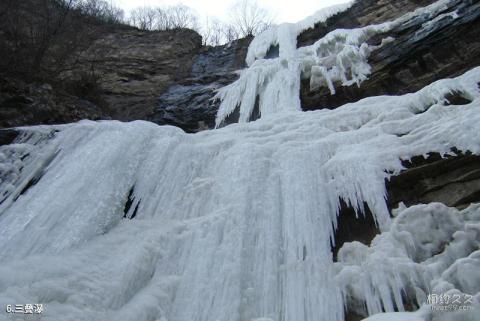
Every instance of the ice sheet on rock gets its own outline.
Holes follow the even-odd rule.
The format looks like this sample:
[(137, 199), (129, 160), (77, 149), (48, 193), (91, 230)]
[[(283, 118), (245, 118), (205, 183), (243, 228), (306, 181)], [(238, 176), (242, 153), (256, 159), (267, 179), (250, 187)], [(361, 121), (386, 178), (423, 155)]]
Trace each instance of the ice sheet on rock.
[(315, 24), (326, 22), (328, 18), (333, 16), (348, 9), (353, 5), (354, 1), (350, 1), (342, 4), (336, 5), (321, 9), (310, 16), (296, 23), (285, 23), (273, 26), (254, 38), (251, 43), (248, 50), (246, 59), (247, 65), (251, 66), (255, 60), (264, 58), (271, 47), (277, 45), (281, 51), (280, 56), (285, 56), (294, 52), (296, 48), (296, 40), (299, 34), (305, 30), (313, 28)]
[(10, 206), (14, 200), (41, 176), (43, 168), (47, 166), (55, 156), (54, 150), (58, 147), (54, 145), (44, 148), (55, 135), (55, 129), (38, 127), (33, 132), (27, 128), (20, 129), (20, 133), (13, 143), (9, 145), (0, 146), (0, 213)]
[[(404, 311), (405, 298), (413, 299), (413, 303), (421, 306), (427, 304), (427, 295), (431, 293), (453, 295), (454, 293), (476, 295), (480, 294), (480, 252), (476, 249), (480, 248), (480, 227), (478, 221), (480, 214), (480, 205), (476, 204), (462, 211), (447, 207), (439, 202), (426, 205), (419, 205), (408, 208), (400, 208), (389, 230), (377, 236), (369, 247), (357, 242), (347, 243), (341, 248), (338, 254), (339, 261), (336, 265), (339, 271), (336, 277), (348, 298), (350, 308), (360, 314), (374, 315), (383, 311), (392, 312), (396, 309)], [(424, 307), (418, 313), (400, 314), (388, 314), (370, 317), (366, 320), (389, 320), (393, 319), (408, 320), (418, 318), (425, 320), (437, 319), (444, 311), (433, 311), (428, 307)], [(447, 320), (469, 320), (475, 312), (464, 311), (466, 318), (460, 313), (456, 315), (453, 311)], [(478, 308), (479, 302), (474, 302), (469, 308)]]
[[(250, 44), (246, 59), (248, 68), (241, 71), (239, 79), (233, 83), (220, 89), (215, 97), (221, 101), (216, 120), (216, 127), (221, 126), (229, 115), (238, 108), (240, 115), (239, 122), (248, 122), (257, 102), (261, 117), (266, 117), (279, 112), (301, 110), (299, 95), (301, 77), (309, 79), (311, 89), (326, 86), (334, 95), (336, 85), (348, 86), (355, 85), (359, 86), (372, 73), (367, 59), (371, 52), (394, 39), (387, 37), (377, 46), (367, 44), (367, 40), (374, 35), (384, 33), (397, 26), (418, 20), (425, 23), (423, 29), (434, 30), (447, 15), (441, 13), (455, 4), (459, 0), (441, 0), (402, 16), (393, 21), (349, 30), (345, 29), (334, 30), (310, 46), (296, 48), (298, 34), (312, 26), (313, 21), (324, 22), (327, 18), (347, 9), (351, 6), (352, 2), (326, 9), (317, 15), (296, 24), (287, 23), (272, 27), (256, 37)], [(265, 59), (269, 49), (274, 46), (279, 46), (279, 58)], [(448, 17), (455, 18), (455, 13), (449, 13)], [(419, 36), (424, 36), (429, 33), (421, 32)]]
[[(353, 2), (344, 4), (322, 9), (312, 16), (296, 24), (286, 23), (272, 27), (253, 39), (247, 54), (246, 61), (250, 67), (242, 71), (239, 80), (219, 90), (215, 98), (222, 101), (217, 115), (216, 124), (217, 128), (237, 107), (241, 108), (239, 122), (248, 122), (252, 113), (258, 97), (259, 109), (262, 116), (268, 115), (284, 111), (301, 110), (299, 97), (300, 83), (300, 74), (302, 70), (302, 59), (298, 58), (297, 43), (297, 37), (302, 31), (311, 27), (316, 23), (323, 22), (332, 16), (349, 8)], [(279, 48), (279, 59), (263, 59), (271, 47), (277, 44)]]
[[(329, 111), (281, 113), (249, 124), (238, 124), (189, 136), (175, 127), (162, 127), (146, 122), (84, 122), (63, 126), (33, 128), (29, 131), (59, 130), (55, 136), (22, 161), (29, 166), (22, 176), (41, 171), (38, 182), (17, 198), (12, 194), (3, 202), (12, 202), (0, 212), (0, 306), (22, 302), (40, 302), (46, 305), (44, 320), (136, 320), (202, 321), (221, 320), (249, 321), (253, 319), (343, 321), (344, 304), (350, 309), (366, 302), (371, 313), (401, 305), (401, 291), (414, 296), (428, 290), (479, 291), (461, 275), (468, 272), (476, 279), (478, 270), (471, 269), (478, 262), (478, 206), (462, 211), (461, 219), (455, 210), (433, 205), (423, 207), (427, 214), (416, 219), (417, 208), (403, 210), (392, 224), (385, 202), (385, 179), (403, 169), (400, 160), (430, 152), (451, 153), (451, 147), (480, 154), (479, 128), (480, 120), (480, 67), (458, 78), (439, 81), (415, 93), (402, 96), (373, 97)], [(340, 197), (360, 212), (366, 202), (383, 232), (370, 248), (360, 245), (345, 245), (340, 254), (343, 266), (333, 265), (330, 245), (339, 209)], [(424, 235), (406, 234), (417, 226), (431, 224), (437, 215), (445, 220), (427, 242)], [(446, 97), (449, 92), (460, 92), (473, 101), (463, 106), (446, 105)], [(131, 190), (138, 211), (134, 220), (123, 219), (125, 204)], [(453, 239), (442, 253), (431, 258), (441, 246), (440, 238), (451, 234)], [(3, 157), (2, 164), (16, 163), (12, 156)], [(21, 143), (34, 146), (34, 136)], [(0, 196), (10, 187), (1, 184)], [(52, 158), (49, 164), (41, 160)]]
[(384, 26), (369, 27), (356, 30), (336, 30), (320, 40), (311, 46), (296, 49), (296, 38), (291, 25), (280, 25), (277, 33), (283, 35), (286, 40), (280, 41), (280, 58), (256, 60), (248, 69), (242, 69), (239, 80), (219, 90), (215, 98), (221, 100), (216, 121), (217, 128), (238, 106), (240, 113), (239, 122), (248, 122), (258, 98), (259, 110), (263, 118), (280, 112), (301, 110), (299, 96), (301, 75), (311, 79), (311, 87), (317, 87), (327, 85), (334, 94), (334, 82), (341, 81), (343, 85), (348, 86), (354, 84), (358, 85), (365, 80), (370, 71), (370, 67), (366, 61), (370, 53), (375, 48), (363, 42), (370, 36), (379, 30), (385, 30)]

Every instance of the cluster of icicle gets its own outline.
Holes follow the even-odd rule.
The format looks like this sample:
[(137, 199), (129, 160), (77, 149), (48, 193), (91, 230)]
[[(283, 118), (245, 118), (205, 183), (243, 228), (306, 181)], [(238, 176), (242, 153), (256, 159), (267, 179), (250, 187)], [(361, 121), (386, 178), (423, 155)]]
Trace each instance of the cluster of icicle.
[[(297, 38), (301, 32), (318, 23), (324, 23), (328, 18), (349, 8), (354, 2), (323, 9), (313, 16), (295, 24), (286, 23), (275, 26), (254, 38), (249, 47), (246, 59), (248, 68), (241, 71), (239, 79), (233, 83), (219, 90), (215, 98), (221, 100), (216, 119), (216, 127), (221, 126), (227, 117), (238, 108), (239, 112), (239, 122), (249, 122), (257, 103), (262, 118), (283, 111), (301, 110), (299, 95), (301, 78), (310, 79), (310, 90), (328, 86), (331, 94), (335, 94), (335, 85), (349, 86), (354, 85), (358, 86), (367, 79), (372, 70), (367, 60), (371, 53), (394, 39), (387, 37), (377, 46), (367, 44), (367, 40), (377, 34), (383, 34), (415, 17), (425, 21), (424, 28), (428, 28), (446, 14), (438, 15), (447, 8), (453, 0), (440, 0), (428, 6), (407, 14), (393, 21), (354, 29), (336, 29), (309, 46), (297, 48)], [(279, 54), (278, 58), (266, 58), (269, 50), (278, 45)], [(450, 15), (455, 19), (456, 15), (453, 11)]]

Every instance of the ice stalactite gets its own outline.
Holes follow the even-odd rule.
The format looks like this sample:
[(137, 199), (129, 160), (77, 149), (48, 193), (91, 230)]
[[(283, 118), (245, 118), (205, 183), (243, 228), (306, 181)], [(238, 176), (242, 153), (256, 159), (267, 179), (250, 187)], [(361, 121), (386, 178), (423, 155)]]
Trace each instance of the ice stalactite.
[[(423, 305), (432, 293), (439, 296), (446, 295), (450, 298), (457, 296), (462, 299), (457, 303), (459, 307), (466, 297), (471, 297), (471, 303), (465, 305), (473, 310), (480, 301), (479, 283), (480, 279), (479, 243), (480, 239), (480, 207), (477, 203), (462, 211), (447, 207), (439, 202), (426, 205), (419, 205), (408, 208), (403, 206), (398, 210), (389, 231), (377, 236), (369, 247), (357, 242), (346, 243), (339, 253), (339, 262), (335, 264), (340, 270), (336, 277), (343, 287), (352, 309), (360, 309), (359, 313), (371, 315), (386, 311), (391, 313), (379, 314), (368, 320), (433, 320), (476, 320), (474, 310), (456, 311), (452, 309), (450, 313), (440, 310), (436, 311), (425, 305), (415, 313), (393, 314), (394, 308), (404, 312), (404, 298), (411, 298), (414, 304)], [(453, 299), (443, 303), (446, 307)]]
[[(297, 45), (297, 37), (303, 30), (313, 27), (314, 23), (324, 22), (331, 16), (347, 9), (351, 6), (352, 2), (346, 4), (330, 7), (319, 11), (310, 17), (296, 24), (287, 23), (272, 27), (253, 39), (247, 54), (246, 61), (249, 68), (241, 71), (240, 79), (232, 84), (219, 90), (215, 98), (222, 101), (217, 115), (216, 124), (217, 128), (238, 107), (240, 111), (239, 122), (248, 122), (254, 109), (258, 97), (259, 109), (262, 116), (273, 114), (284, 111), (301, 110), (299, 97), (300, 83), (300, 75), (302, 68), (301, 61), (298, 56)], [(263, 59), (272, 46), (279, 46), (279, 57), (274, 59)]]
[[(371, 71), (368, 59), (371, 52), (394, 39), (386, 36), (379, 46), (368, 45), (367, 40), (373, 36), (383, 34), (402, 24), (414, 19), (425, 21), (424, 29), (429, 29), (447, 15), (439, 14), (453, 4), (456, 0), (441, 0), (389, 22), (352, 29), (336, 29), (309, 46), (297, 48), (297, 38), (301, 31), (313, 26), (314, 22), (324, 22), (330, 17), (349, 8), (353, 3), (328, 8), (309, 18), (296, 24), (287, 23), (276, 26), (255, 37), (249, 47), (246, 60), (248, 68), (240, 71), (239, 80), (219, 90), (214, 99), (222, 100), (216, 118), (216, 127), (221, 126), (227, 117), (238, 108), (240, 115), (239, 122), (248, 122), (258, 100), (260, 115), (266, 117), (279, 112), (301, 110), (299, 95), (301, 78), (310, 79), (311, 90), (324, 86), (329, 88), (331, 94), (335, 94), (335, 86), (359, 85), (367, 79)], [(269, 49), (275, 46), (279, 46), (279, 58), (266, 58)], [(449, 13), (448, 16), (455, 19), (455, 13)]]

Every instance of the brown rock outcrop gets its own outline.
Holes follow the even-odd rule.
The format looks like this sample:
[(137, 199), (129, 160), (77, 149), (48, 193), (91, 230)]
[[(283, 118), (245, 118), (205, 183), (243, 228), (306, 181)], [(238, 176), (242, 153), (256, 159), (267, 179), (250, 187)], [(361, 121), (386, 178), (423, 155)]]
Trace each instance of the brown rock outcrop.
[(403, 202), (407, 206), (418, 204), (434, 202), (439, 202), (462, 209), (466, 207), (473, 202), (480, 202), (480, 156), (460, 153), (456, 156), (448, 156), (443, 158), (437, 153), (432, 153), (426, 159), (421, 156), (414, 157), (411, 161), (403, 163), (407, 169), (398, 175), (393, 177), (386, 183), (388, 192), (388, 200), (390, 207), (396, 207), (399, 202)]
[(192, 30), (185, 29), (168, 31), (142, 31), (133, 29), (126, 31), (109, 33), (94, 42), (90, 48), (81, 54), (80, 58), (72, 63), (72, 68), (61, 76), (67, 81), (77, 78), (82, 74), (93, 73), (98, 76), (98, 83), (102, 89), (101, 97), (106, 101), (112, 112), (111, 118), (126, 121), (140, 119), (148, 119), (153, 112), (159, 94), (175, 83), (185, 78), (189, 75), (195, 57), (201, 49), (201, 38), (199, 34)]

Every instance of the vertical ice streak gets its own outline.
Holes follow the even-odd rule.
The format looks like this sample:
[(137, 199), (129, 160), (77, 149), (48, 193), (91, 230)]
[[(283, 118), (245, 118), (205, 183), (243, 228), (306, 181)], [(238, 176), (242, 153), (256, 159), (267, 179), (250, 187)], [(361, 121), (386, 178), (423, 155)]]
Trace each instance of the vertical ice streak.
[[(393, 39), (386, 36), (379, 46), (370, 45), (366, 42), (374, 35), (382, 34), (414, 18), (425, 21), (424, 28), (429, 28), (436, 23), (435, 16), (441, 17), (441, 12), (449, 8), (453, 0), (440, 0), (430, 5), (406, 14), (390, 22), (351, 29), (335, 29), (311, 45), (297, 48), (297, 37), (304, 30), (312, 27), (316, 23), (326, 22), (329, 17), (349, 9), (353, 2), (324, 9), (312, 16), (295, 24), (285, 23), (271, 28), (254, 38), (249, 47), (246, 59), (248, 67), (240, 72), (240, 78), (231, 84), (220, 89), (214, 99), (219, 99), (221, 103), (216, 117), (216, 128), (221, 127), (228, 116), (238, 108), (240, 115), (239, 122), (248, 122), (257, 99), (259, 100), (259, 109), (261, 117), (269, 117), (274, 114), (301, 110), (299, 94), (301, 78), (310, 79), (310, 88), (328, 87), (331, 94), (335, 94), (335, 86), (360, 86), (372, 72), (367, 60), (372, 52)], [(279, 50), (279, 56), (275, 58), (266, 58), (268, 51), (276, 45)], [(451, 18), (455, 19), (454, 13), (450, 13)]]

